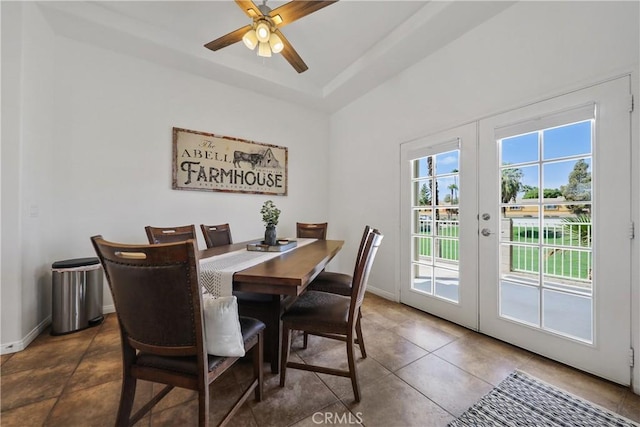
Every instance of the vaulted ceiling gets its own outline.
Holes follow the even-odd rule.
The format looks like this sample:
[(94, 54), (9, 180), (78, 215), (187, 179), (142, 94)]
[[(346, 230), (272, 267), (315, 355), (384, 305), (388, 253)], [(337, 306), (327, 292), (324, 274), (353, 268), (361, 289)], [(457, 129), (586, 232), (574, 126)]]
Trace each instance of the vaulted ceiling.
[[(335, 111), (412, 65), (427, 57), (463, 34), (509, 7), (513, 2), (499, 1), (378, 1), (342, 0), (300, 19), (280, 29), (310, 68), (299, 75), (282, 56), (277, 54), (269, 58), (262, 58), (239, 42), (215, 52), (205, 48), (204, 44), (252, 22), (234, 1), (72, 1), (64, 2), (50, 1), (38, 3), (44, 16), (57, 34), (172, 67), (217, 81), (328, 112)], [(282, 1), (268, 1), (267, 5), (274, 8), (286, 3)]]

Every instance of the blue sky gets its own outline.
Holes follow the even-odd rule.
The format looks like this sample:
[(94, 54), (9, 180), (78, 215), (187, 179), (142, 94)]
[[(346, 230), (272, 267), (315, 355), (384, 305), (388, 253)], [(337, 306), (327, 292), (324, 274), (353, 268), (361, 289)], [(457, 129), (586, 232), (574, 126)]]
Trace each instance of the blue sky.
[[(447, 173), (452, 173), (455, 169), (460, 170), (459, 161), (459, 151), (457, 150), (451, 151), (442, 153), (435, 155), (436, 174), (441, 175)], [(419, 159), (417, 174), (417, 176), (424, 177), (428, 176), (426, 157)]]
[[(501, 145), (501, 161), (503, 165), (509, 164), (520, 169), (524, 175), (522, 181), (524, 185), (546, 189), (557, 189), (568, 183), (568, 178), (576, 163), (581, 159), (586, 161), (591, 172), (591, 121), (584, 121), (538, 132), (534, 132), (503, 139)], [(436, 175), (440, 175), (453, 172), (460, 169), (458, 150), (435, 154)], [(459, 185), (458, 177), (438, 178), (438, 187), (441, 191), (441, 198), (450, 193), (449, 185), (454, 184)], [(426, 157), (419, 160), (417, 174), (421, 177), (428, 177)], [(540, 167), (543, 167), (542, 174), (543, 183), (539, 183)], [(456, 197), (460, 196), (458, 190)]]
[[(589, 171), (591, 171), (591, 121), (584, 121), (556, 128), (547, 129), (541, 132), (535, 132), (503, 139), (501, 148), (502, 164), (510, 164), (517, 165), (524, 173), (523, 184), (541, 188), (557, 188), (568, 183), (568, 177), (577, 161), (582, 157), (590, 166)], [(543, 181), (542, 185), (538, 182), (539, 168), (539, 160), (543, 160)]]

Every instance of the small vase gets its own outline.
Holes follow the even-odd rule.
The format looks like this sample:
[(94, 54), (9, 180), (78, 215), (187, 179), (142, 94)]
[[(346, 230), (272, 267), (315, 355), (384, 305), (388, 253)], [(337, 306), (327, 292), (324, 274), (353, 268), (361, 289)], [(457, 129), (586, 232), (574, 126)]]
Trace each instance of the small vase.
[(270, 246), (275, 246), (277, 242), (276, 231), (276, 227), (274, 226), (267, 226), (265, 232), (265, 237), (264, 239), (266, 244)]

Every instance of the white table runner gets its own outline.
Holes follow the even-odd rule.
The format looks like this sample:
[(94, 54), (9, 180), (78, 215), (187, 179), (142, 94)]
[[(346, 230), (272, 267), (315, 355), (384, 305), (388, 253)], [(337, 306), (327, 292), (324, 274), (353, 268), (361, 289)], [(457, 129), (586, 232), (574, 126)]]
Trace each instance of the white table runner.
[(200, 278), (204, 291), (218, 297), (228, 296), (232, 296), (233, 282), (233, 273), (246, 269), (276, 257), (317, 240), (318, 239), (297, 238), (297, 247), (281, 252), (269, 252), (249, 251), (245, 248), (231, 252), (206, 258), (200, 259)]

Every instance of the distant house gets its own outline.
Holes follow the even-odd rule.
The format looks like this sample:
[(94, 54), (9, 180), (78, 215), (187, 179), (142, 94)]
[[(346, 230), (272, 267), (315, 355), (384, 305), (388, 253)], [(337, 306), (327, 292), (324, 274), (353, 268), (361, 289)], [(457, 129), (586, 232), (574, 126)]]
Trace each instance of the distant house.
[[(555, 198), (545, 198), (543, 201), (543, 217), (566, 217), (574, 215), (568, 206), (576, 204), (576, 202), (568, 202), (562, 197)], [(520, 218), (525, 217), (539, 217), (539, 205), (536, 203), (531, 203), (537, 199), (518, 199), (514, 205), (508, 206), (505, 215), (511, 218), (516, 217)]]

